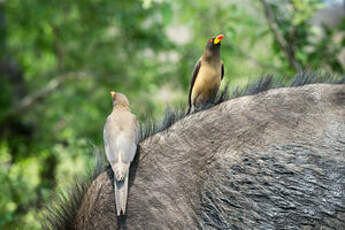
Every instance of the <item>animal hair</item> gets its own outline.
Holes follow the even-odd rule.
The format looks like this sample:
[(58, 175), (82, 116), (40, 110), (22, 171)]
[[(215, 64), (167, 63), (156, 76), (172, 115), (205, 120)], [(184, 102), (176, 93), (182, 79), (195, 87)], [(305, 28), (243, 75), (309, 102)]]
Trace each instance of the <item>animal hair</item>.
[[(337, 84), (345, 84), (345, 76), (341, 77), (327, 73), (315, 73), (307, 71), (296, 74), (294, 78), (289, 82), (276, 78), (271, 75), (262, 76), (262, 77), (249, 83), (244, 87), (235, 87), (231, 90), (229, 84), (225, 85), (224, 89), (220, 90), (217, 96), (214, 100), (207, 104), (202, 105), (201, 108), (197, 109), (194, 113), (209, 109), (223, 102), (244, 96), (253, 95), (273, 89), (288, 87), (296, 87), (305, 85), (318, 83)], [(150, 119), (146, 120), (141, 126), (141, 130), (140, 141), (142, 141), (157, 133), (167, 130), (171, 125), (187, 116), (192, 115), (187, 113), (189, 107), (185, 106), (181, 106), (178, 108), (173, 109), (168, 106), (161, 121), (157, 121)]]
[(105, 169), (104, 164), (104, 160), (98, 149), (95, 149), (94, 154), (96, 157), (96, 162), (95, 166), (93, 170), (89, 172), (85, 178), (81, 179), (76, 178), (74, 183), (69, 187), (58, 192), (51, 202), (45, 207), (43, 212), (39, 215), (42, 223), (42, 228), (46, 230), (61, 230), (74, 229), (74, 220), (78, 211), (84, 195), (87, 191), (91, 184), (93, 180), (99, 176)]
[[(109, 177), (112, 178), (113, 174), (109, 166), (104, 168), (104, 161), (97, 152), (97, 163), (93, 171), (89, 176), (82, 180), (77, 180), (71, 188), (59, 193), (54, 201), (49, 204), (43, 213), (43, 229), (50, 230), (57, 229), (61, 230), (68, 229), (73, 229), (74, 220), (84, 195), (94, 179), (102, 172), (107, 171)], [(211, 103), (205, 105), (193, 113), (196, 113), (213, 107), (223, 102), (243, 96), (258, 94), (273, 89), (285, 87), (296, 87), (316, 83), (339, 84), (345, 84), (345, 76), (341, 77), (329, 74), (306, 72), (300, 72), (290, 82), (279, 80), (270, 75), (261, 77), (260, 79), (250, 82), (244, 87), (237, 87), (230, 89), (228, 84), (220, 91), (218, 95)], [(167, 130), (176, 122), (187, 116), (193, 115), (187, 113), (188, 109), (185, 105), (178, 108), (167, 107), (164, 117), (159, 121), (154, 120), (150, 118), (145, 121), (141, 126), (140, 131), (140, 142), (157, 133)], [(131, 171), (138, 166), (140, 152), (140, 148), (138, 148), (136, 156), (131, 166)], [(210, 225), (215, 224), (212, 220), (207, 220), (211, 222)], [(210, 197), (204, 196), (205, 199)]]
[[(200, 229), (249, 229), (254, 226), (258, 229), (302, 229), (301, 226), (309, 226), (305, 229), (318, 229), (316, 222), (328, 229), (344, 229), (344, 219), (340, 217), (345, 211), (343, 195), (336, 195), (338, 186), (343, 187), (345, 170), (344, 165), (332, 159), (322, 157), (326, 151), (320, 147), (311, 146), (306, 143), (297, 142), (280, 146), (276, 145), (271, 147), (268, 151), (245, 151), (242, 160), (236, 164), (223, 164), (232, 166), (226, 167), (218, 167), (214, 170), (212, 180), (206, 181), (201, 189), (201, 222), (204, 226)], [(332, 147), (343, 148), (343, 143), (333, 142)], [(293, 161), (296, 167), (286, 166)], [(253, 169), (257, 170), (255, 174), (251, 173)], [(319, 194), (323, 194), (321, 203)], [(262, 180), (256, 179), (262, 175)], [(282, 191), (284, 195), (279, 197)], [(293, 212), (287, 211), (292, 208)], [(303, 169), (303, 173), (298, 172)]]

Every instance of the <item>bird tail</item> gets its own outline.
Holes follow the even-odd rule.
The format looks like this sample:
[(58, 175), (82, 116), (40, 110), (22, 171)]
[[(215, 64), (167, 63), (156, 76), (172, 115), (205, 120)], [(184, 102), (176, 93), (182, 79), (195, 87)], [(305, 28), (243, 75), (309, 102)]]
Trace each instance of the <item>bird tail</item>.
[(122, 170), (123, 173), (119, 179), (116, 174), (114, 179), (115, 197), (115, 201), (117, 213), (117, 216), (120, 216), (122, 210), (122, 214), (125, 215), (126, 211), (127, 200), (128, 192), (128, 185), (129, 169), (129, 165), (125, 164), (120, 165), (120, 167), (121, 167), (123, 171)]

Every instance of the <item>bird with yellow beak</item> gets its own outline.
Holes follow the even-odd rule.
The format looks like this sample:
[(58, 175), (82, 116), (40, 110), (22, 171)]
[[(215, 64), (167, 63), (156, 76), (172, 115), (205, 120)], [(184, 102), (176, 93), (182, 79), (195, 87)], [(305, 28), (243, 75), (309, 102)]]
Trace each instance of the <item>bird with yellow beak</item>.
[(221, 34), (208, 40), (206, 47), (204, 52), (194, 67), (192, 79), (190, 86), (188, 100), (189, 98), (189, 113), (193, 112), (197, 109), (213, 101), (217, 93), (222, 79), (224, 75), (224, 66), (220, 56), (221, 41), (225, 35)]
[(105, 151), (108, 160), (114, 173), (115, 203), (118, 217), (122, 213), (125, 216), (128, 194), (128, 187), (129, 171), (130, 165), (134, 158), (136, 153), (139, 134), (139, 127), (135, 115), (131, 113), (128, 100), (125, 95), (111, 91), (110, 93), (113, 103), (113, 108), (105, 123), (103, 134), (104, 139)]

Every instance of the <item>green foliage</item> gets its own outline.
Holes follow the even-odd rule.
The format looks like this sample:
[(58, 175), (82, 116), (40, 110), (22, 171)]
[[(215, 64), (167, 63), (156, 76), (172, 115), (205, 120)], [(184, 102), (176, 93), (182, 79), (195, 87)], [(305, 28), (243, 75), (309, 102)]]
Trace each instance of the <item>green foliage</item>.
[[(294, 55), (297, 62), (301, 65), (302, 69), (311, 69), (309, 70), (325, 69), (331, 72), (341, 73), (341, 74), (345, 72), (340, 56), (344, 46), (337, 37), (343, 37), (342, 32), (343, 31), (342, 24), (345, 22), (340, 22), (337, 26), (332, 28), (323, 23), (320, 28), (315, 26), (309, 22), (318, 10), (322, 10), (325, 6), (322, 0), (306, 0), (302, 1), (298, 0), (294, 0), (288, 1), (280, 0), (278, 1), (272, 1), (271, 6), (275, 15), (280, 30), (287, 42), (291, 46), (291, 51)], [(276, 40), (273, 44), (273, 49), (283, 62), (286, 59), (280, 46)], [(288, 71), (291, 67), (286, 63), (286, 71)]]
[[(187, 92), (193, 66), (203, 51), (208, 38), (222, 32), (225, 36), (222, 42), (222, 58), (225, 64), (225, 80), (234, 85), (241, 84), (264, 73), (284, 74), (294, 72), (268, 25), (259, 1), (244, 1), (202, 0), (198, 1), (138, 0), (117, 1), (109, 0), (58, 1), (50, 0), (12, 0), (0, 2), (0, 194), (0, 229), (40, 229), (38, 214), (57, 189), (70, 183), (75, 176), (85, 173), (93, 164), (93, 145), (102, 147), (102, 131), (105, 119), (111, 109), (110, 90), (122, 92), (128, 96), (133, 110), (141, 121), (153, 116), (159, 117), (167, 103), (175, 105), (187, 102)], [(338, 57), (344, 50), (344, 21), (336, 27), (314, 27), (309, 21), (323, 5), (319, 0), (287, 1), (270, 1), (280, 32), (293, 49), (296, 60), (305, 68), (314, 70), (323, 69), (333, 73), (344, 73), (344, 65)], [(25, 102), (24, 98), (34, 98), (42, 92), (42, 96), (24, 109), (18, 109)]]

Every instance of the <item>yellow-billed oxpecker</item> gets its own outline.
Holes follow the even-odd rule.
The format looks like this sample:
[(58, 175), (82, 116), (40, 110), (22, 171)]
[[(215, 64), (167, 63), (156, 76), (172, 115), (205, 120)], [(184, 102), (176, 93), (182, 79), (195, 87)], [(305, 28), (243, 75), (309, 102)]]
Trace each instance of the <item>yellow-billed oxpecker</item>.
[(221, 39), (225, 36), (221, 34), (208, 40), (206, 47), (204, 52), (194, 67), (192, 79), (190, 86), (189, 93), (189, 111), (187, 112), (192, 112), (203, 105), (208, 103), (212, 101), (216, 96), (219, 87), (224, 75), (224, 66), (220, 56)]
[(113, 107), (111, 114), (107, 118), (104, 128), (103, 133), (106, 155), (109, 162), (114, 173), (114, 179), (115, 201), (117, 213), (118, 216), (126, 213), (126, 209), (128, 190), (128, 185), (129, 169), (130, 165), (133, 160), (136, 153), (138, 141), (139, 127), (135, 115), (130, 112), (129, 101), (123, 94), (112, 91), (110, 93), (112, 97)]

